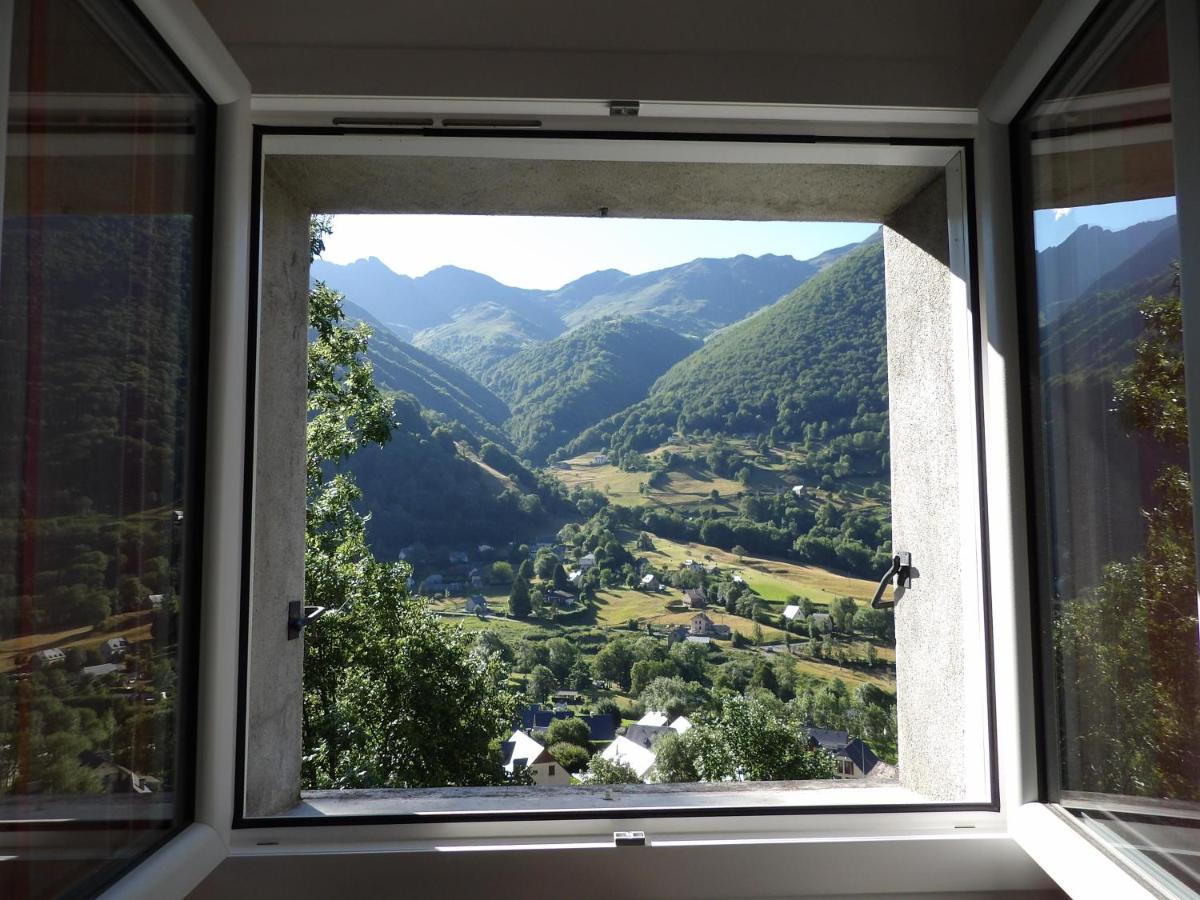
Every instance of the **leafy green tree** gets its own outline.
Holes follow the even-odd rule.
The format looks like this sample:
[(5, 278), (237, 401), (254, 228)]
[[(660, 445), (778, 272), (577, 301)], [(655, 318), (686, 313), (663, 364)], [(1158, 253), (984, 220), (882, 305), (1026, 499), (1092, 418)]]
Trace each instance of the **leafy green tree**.
[[(518, 698), (507, 688), (504, 668), (496, 656), (473, 652), (474, 638), (459, 629), (448, 628), (406, 593), (407, 565), (378, 562), (367, 545), (365, 519), (355, 506), (363, 497), (352, 475), (339, 467), (360, 448), (387, 443), (392, 427), (392, 403), (379, 392), (366, 356), (369, 328), (343, 326), (342, 297), (319, 282), (309, 294), (311, 335), (308, 354), (307, 498), (305, 568), (307, 602), (331, 609), (304, 636), (303, 781), (309, 787), (348, 787), (477, 785), (505, 783), (496, 743), (515, 715)], [(315, 253), (329, 230), (328, 220), (315, 220), (311, 235)]]
[(588, 766), (591, 756), (590, 751), (584, 747), (569, 742), (552, 743), (548, 748), (550, 754), (569, 772), (573, 774), (585, 770)]
[(638, 784), (642, 783), (632, 769), (623, 762), (614, 762), (605, 759), (598, 753), (593, 755), (588, 766), (589, 782), (597, 784)]
[(551, 744), (567, 743), (573, 744), (586, 750), (590, 749), (590, 731), (586, 722), (578, 718), (568, 718), (564, 719), (554, 719), (547, 730), (546, 741)]
[(555, 590), (574, 593), (574, 586), (570, 581), (565, 570), (561, 564), (556, 564), (552, 572), (553, 584)]
[(514, 572), (511, 564), (502, 560), (492, 563), (490, 573), (492, 583), (497, 584), (510, 584), (514, 579)]
[(551, 669), (547, 666), (539, 665), (534, 667), (529, 676), (526, 687), (526, 692), (529, 698), (535, 702), (543, 702), (558, 689), (558, 681)]
[(527, 618), (532, 610), (532, 605), (528, 583), (523, 575), (518, 575), (513, 582), (509, 598), (509, 613), (516, 618)]
[(662, 783), (694, 783), (701, 780), (696, 761), (700, 751), (699, 741), (690, 737), (691, 731), (680, 734), (672, 732), (661, 737), (654, 747), (656, 757), (653, 771), (654, 781)]
[(579, 657), (579, 650), (573, 642), (561, 637), (555, 637), (546, 642), (546, 648), (548, 655), (547, 663), (558, 679), (562, 680), (566, 678)]
[(634, 659), (631, 647), (625, 640), (615, 640), (607, 643), (596, 655), (593, 659), (593, 671), (596, 679), (601, 682), (617, 682), (625, 691), (630, 688), (630, 672)]
[(559, 564), (557, 557), (551, 552), (547, 550), (540, 550), (534, 561), (534, 571), (537, 577), (541, 579), (552, 579), (555, 569)]

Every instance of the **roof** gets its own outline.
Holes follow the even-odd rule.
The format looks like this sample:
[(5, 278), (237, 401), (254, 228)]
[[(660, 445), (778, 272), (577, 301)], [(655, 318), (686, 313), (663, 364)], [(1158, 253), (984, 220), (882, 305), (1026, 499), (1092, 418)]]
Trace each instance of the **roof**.
[(100, 677), (120, 671), (122, 667), (114, 663), (106, 663), (97, 665), (83, 667), (82, 672), (84, 676), (89, 678)]
[(784, 608), (783, 615), (786, 619), (791, 620), (795, 619), (800, 613), (800, 605), (790, 604)]
[(648, 584), (657, 581), (657, 575), (650, 573), (651, 574), (644, 575), (641, 580), (641, 584)]
[(860, 739), (856, 738), (843, 748), (837, 755), (850, 759), (865, 774), (869, 774), (879, 764), (880, 760), (866, 743)]
[(711, 638), (707, 636), (697, 635), (689, 635), (684, 639), (688, 642), (699, 644), (711, 644)]
[(514, 731), (508, 742), (501, 743), (505, 770), (511, 773), (514, 769), (515, 763), (520, 761), (525, 765), (530, 765), (542, 761), (543, 755), (550, 756), (543, 745), (519, 729)]
[(692, 723), (686, 717), (681, 715), (674, 720), (669, 724), (670, 728), (680, 734), (684, 733), (692, 727)]
[(657, 726), (636, 724), (628, 727), (625, 735), (626, 739), (647, 749), (652, 748), (657, 741), (667, 734), (674, 733), (672, 729), (665, 725)]
[(691, 617), (691, 621), (703, 620), (712, 625), (712, 620), (706, 613), (702, 612), (697, 612)]
[(611, 741), (615, 739), (617, 723), (609, 712), (581, 717), (589, 726), (589, 741)]
[(837, 752), (847, 747), (849, 743), (848, 732), (843, 730), (825, 729), (807, 727), (806, 730), (810, 738), (823, 749), (833, 752)]
[(668, 717), (663, 713), (654, 711), (649, 711), (638, 720), (637, 725), (660, 726), (666, 725), (668, 721)]
[(651, 750), (623, 736), (619, 736), (600, 753), (602, 758), (609, 761), (623, 763), (629, 766), (639, 778), (643, 778), (654, 764), (656, 757)]

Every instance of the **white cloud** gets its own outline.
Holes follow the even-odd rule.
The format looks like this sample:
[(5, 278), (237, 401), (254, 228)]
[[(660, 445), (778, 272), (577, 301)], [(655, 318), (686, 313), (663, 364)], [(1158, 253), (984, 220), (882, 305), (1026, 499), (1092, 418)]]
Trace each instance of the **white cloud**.
[(1054, 220), (1057, 221), (1071, 214), (1074, 208), (1056, 208), (1053, 210), (1054, 216)]

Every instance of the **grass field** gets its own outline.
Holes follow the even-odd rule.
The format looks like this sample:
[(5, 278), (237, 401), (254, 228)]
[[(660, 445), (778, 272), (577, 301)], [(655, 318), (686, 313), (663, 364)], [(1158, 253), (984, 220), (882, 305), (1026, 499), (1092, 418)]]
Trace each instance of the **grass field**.
[(849, 596), (865, 604), (872, 598), (876, 585), (868, 581), (789, 561), (748, 555), (740, 559), (732, 553), (697, 543), (685, 543), (654, 536), (655, 551), (639, 551), (632, 540), (628, 546), (632, 551), (649, 559), (655, 565), (664, 569), (673, 569), (688, 558), (703, 561), (708, 557), (723, 569), (738, 571), (752, 590), (781, 609), (789, 596), (806, 597), (816, 605), (825, 606), (836, 597)]
[(114, 615), (109, 622), (111, 627), (105, 630), (94, 630), (87, 626), (52, 632), (33, 634), (0, 641), (0, 672), (9, 671), (17, 667), (19, 659), (39, 649), (57, 648), (65, 651), (74, 648), (86, 651), (97, 648), (110, 638), (124, 636), (131, 644), (151, 639), (151, 613), (147, 611), (136, 611)]

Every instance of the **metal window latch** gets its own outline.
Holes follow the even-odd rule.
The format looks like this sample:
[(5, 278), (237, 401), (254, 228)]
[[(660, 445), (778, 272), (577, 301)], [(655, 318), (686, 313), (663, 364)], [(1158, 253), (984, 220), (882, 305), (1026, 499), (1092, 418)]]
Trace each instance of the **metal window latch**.
[(634, 100), (613, 100), (609, 102), (609, 112), (610, 116), (619, 117), (637, 117), (640, 112), (640, 101)]
[(888, 585), (892, 583), (894, 578), (896, 587), (906, 589), (911, 587), (912, 568), (911, 553), (905, 552), (900, 552), (894, 555), (891, 566), (880, 581), (878, 587), (871, 604), (873, 608), (880, 609), (894, 606), (894, 601), (883, 601), (882, 596)]
[(288, 641), (299, 638), (304, 628), (314, 622), (326, 612), (326, 608), (322, 606), (303, 605), (302, 601), (290, 601), (288, 607)]
[(613, 833), (614, 846), (645, 846), (646, 842), (645, 832), (641, 831), (617, 831)]

